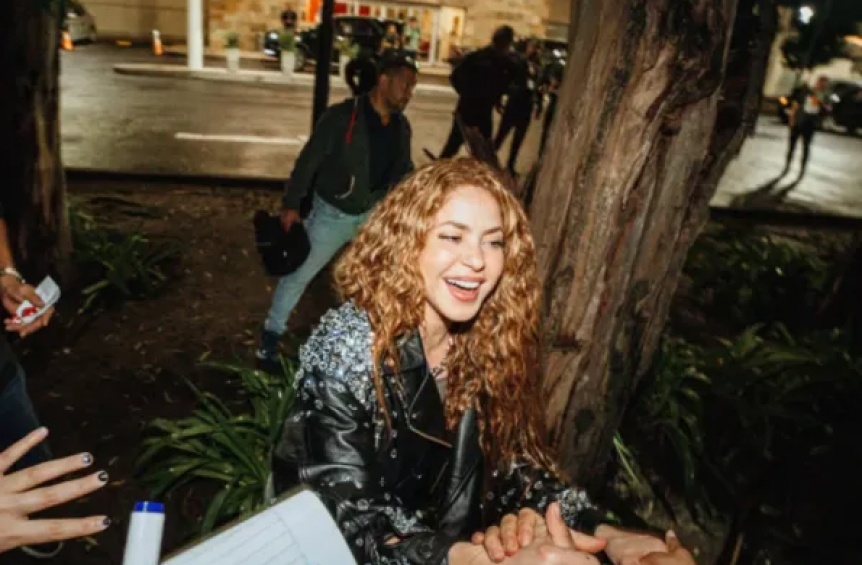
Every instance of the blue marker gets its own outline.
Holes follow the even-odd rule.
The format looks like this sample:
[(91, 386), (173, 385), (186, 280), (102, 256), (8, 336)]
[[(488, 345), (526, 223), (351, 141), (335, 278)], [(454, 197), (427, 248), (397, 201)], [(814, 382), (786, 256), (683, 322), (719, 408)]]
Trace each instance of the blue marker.
[(164, 522), (164, 507), (162, 503), (142, 501), (135, 504), (130, 520), (123, 560), (123, 565), (158, 565), (160, 556)]

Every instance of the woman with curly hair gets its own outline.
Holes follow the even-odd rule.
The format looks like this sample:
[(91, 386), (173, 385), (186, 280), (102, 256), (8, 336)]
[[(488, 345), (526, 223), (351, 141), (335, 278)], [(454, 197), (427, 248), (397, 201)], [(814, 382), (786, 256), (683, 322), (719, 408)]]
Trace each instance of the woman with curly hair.
[[(299, 353), (297, 412), (285, 423), (284, 434), (274, 456), (274, 478), (278, 492), (301, 483), (309, 484), (329, 507), (359, 563), (440, 564), (507, 562), (516, 563), (598, 563), (591, 554), (603, 549), (615, 563), (666, 548), (658, 538), (626, 533), (598, 524), (599, 514), (584, 491), (561, 483), (545, 438), (537, 367), (539, 291), (533, 245), (526, 216), (497, 173), (473, 158), (436, 162), (413, 173), (381, 201), (335, 268), (335, 284), (345, 304), (327, 313)], [(534, 549), (551, 538), (542, 533), (552, 528), (552, 512), (573, 529), (564, 544), (569, 560), (556, 561), (560, 554)], [(576, 533), (577, 529), (605, 539)]]

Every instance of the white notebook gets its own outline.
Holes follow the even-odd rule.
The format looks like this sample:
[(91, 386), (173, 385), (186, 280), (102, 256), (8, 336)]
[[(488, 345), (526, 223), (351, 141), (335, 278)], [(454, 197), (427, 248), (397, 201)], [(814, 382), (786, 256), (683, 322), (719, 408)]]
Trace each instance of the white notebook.
[(226, 526), (203, 540), (163, 561), (161, 565), (355, 565), (355, 561), (340, 531), (323, 504), (311, 490), (301, 489), (246, 519)]

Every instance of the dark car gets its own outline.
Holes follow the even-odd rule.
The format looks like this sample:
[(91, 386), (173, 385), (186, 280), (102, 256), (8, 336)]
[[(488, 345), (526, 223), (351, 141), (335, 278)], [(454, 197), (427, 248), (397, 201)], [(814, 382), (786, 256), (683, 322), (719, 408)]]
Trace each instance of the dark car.
[[(334, 38), (335, 42), (346, 39), (350, 41), (361, 49), (370, 49), (378, 52), (386, 30), (389, 20), (379, 20), (374, 18), (357, 16), (335, 16), (334, 21)], [(295, 70), (300, 71), (316, 59), (319, 47), (320, 26), (299, 32), (296, 40), (295, 59)], [(266, 33), (263, 50), (265, 54), (274, 57), (280, 57), (279, 30), (271, 30)], [(333, 48), (332, 63), (337, 65), (339, 58), (339, 52)], [(394, 21), (390, 22), (401, 25)]]

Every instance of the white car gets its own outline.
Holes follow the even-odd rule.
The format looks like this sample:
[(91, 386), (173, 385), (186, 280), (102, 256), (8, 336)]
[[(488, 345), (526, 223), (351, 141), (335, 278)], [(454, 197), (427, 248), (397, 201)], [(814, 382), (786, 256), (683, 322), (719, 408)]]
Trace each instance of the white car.
[(84, 7), (81, 3), (76, 0), (67, 0), (66, 6), (67, 10), (65, 23), (65, 27), (68, 31), (71, 39), (73, 43), (84, 42), (95, 42), (97, 37), (95, 19)]

